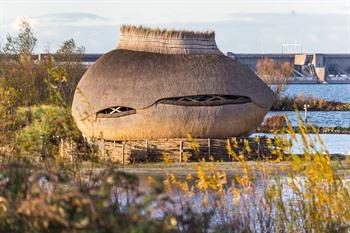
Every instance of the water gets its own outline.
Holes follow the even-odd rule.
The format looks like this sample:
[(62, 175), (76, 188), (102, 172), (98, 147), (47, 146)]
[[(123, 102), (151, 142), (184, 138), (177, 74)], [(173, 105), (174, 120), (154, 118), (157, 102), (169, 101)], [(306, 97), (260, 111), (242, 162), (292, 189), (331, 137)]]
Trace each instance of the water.
[[(339, 127), (350, 128), (350, 111), (309, 111), (307, 115), (308, 115), (308, 122), (320, 127)], [(275, 115), (287, 115), (290, 120), (293, 126), (298, 126), (298, 118), (296, 112), (292, 111), (272, 111), (267, 114), (265, 118), (268, 117)], [(304, 112), (300, 112), (301, 115), (304, 119)]]
[(284, 95), (287, 95), (292, 96), (301, 94), (315, 96), (313, 97), (323, 98), (327, 100), (333, 101), (346, 102), (350, 102), (350, 84), (299, 84), (295, 85), (288, 85)]
[[(332, 154), (337, 154), (350, 155), (350, 135), (348, 134), (321, 134), (320, 137), (321, 137), (326, 149)], [(296, 144), (293, 140), (292, 152), (297, 154), (301, 154), (303, 153), (303, 149), (304, 147), (302, 143), (301, 137), (298, 133), (297, 136), (297, 140)], [(266, 136), (272, 138), (275, 136), (273, 134), (269, 134), (257, 133), (258, 134), (253, 134), (252, 137), (257, 136)], [(316, 145), (320, 146), (318, 141), (316, 140), (316, 136), (314, 135), (310, 135), (310, 139), (314, 141)]]

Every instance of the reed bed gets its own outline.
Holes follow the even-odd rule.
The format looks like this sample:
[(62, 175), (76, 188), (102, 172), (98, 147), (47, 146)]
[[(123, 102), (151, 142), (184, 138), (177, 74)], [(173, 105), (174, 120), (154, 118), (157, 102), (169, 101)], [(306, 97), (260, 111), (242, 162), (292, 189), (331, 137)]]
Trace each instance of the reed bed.
[(309, 106), (308, 109), (311, 111), (349, 111), (350, 109), (350, 105), (349, 103), (345, 103), (334, 101), (329, 101), (322, 98), (317, 98), (312, 96), (304, 95), (299, 95), (295, 96), (283, 96), (279, 98), (279, 99), (275, 101), (271, 109), (271, 110), (276, 111), (281, 111), (279, 110), (288, 111), (293, 111), (296, 109), (302, 110), (303, 109), (305, 104)]
[[(238, 173), (231, 173), (222, 170), (216, 162), (203, 160), (193, 164), (194, 172), (181, 177), (170, 172), (164, 177), (148, 177), (146, 192), (142, 188), (138, 177), (120, 171), (120, 167), (115, 164), (106, 164), (96, 161), (83, 161), (77, 158), (71, 161), (60, 158), (52, 158), (39, 161), (28, 156), (1, 155), (0, 195), (0, 232), (7, 232), (348, 232), (350, 216), (349, 183), (346, 178), (346, 172), (337, 173), (338, 166), (348, 164), (347, 160), (331, 162), (329, 153), (324, 147), (320, 137), (310, 137), (309, 133), (317, 133), (316, 129), (307, 127), (302, 122), (298, 128), (304, 147), (304, 154), (300, 156), (292, 154), (290, 148), (297, 138), (295, 130), (288, 123), (285, 129), (270, 142), (271, 159), (267, 158), (252, 166), (241, 151), (235, 150), (237, 144), (233, 138), (227, 148), (230, 155), (236, 162), (232, 164), (232, 169), (240, 167)], [(276, 172), (271, 171), (271, 165), (278, 164), (282, 161), (289, 164), (288, 169)], [(250, 150), (248, 142), (245, 149)], [(196, 148), (195, 141), (192, 147)]]

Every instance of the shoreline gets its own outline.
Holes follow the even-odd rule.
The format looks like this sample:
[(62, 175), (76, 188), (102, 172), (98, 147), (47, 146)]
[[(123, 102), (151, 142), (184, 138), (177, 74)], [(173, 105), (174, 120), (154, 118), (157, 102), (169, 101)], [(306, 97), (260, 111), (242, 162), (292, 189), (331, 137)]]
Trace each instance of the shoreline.
[[(183, 163), (172, 163), (168, 164), (160, 163), (143, 163), (124, 165), (118, 165), (116, 168), (117, 171), (125, 172), (131, 174), (133, 174), (139, 177), (150, 177), (148, 176), (163, 177), (169, 174), (173, 174), (177, 176), (186, 176), (190, 174), (192, 175), (197, 173), (195, 167), (201, 164), (200, 162), (185, 162)], [(252, 174), (257, 176), (260, 175), (259, 173), (261, 166), (265, 166), (267, 174), (272, 175), (278, 174), (280, 175), (287, 174), (292, 171), (292, 163), (288, 161), (275, 162), (273, 161), (247, 161), (247, 163), (251, 169)], [(218, 172), (224, 172), (229, 175), (240, 175), (243, 171), (243, 164), (239, 162), (206, 162), (215, 165)], [(344, 175), (350, 175), (350, 164), (348, 160), (344, 159), (339, 161), (339, 166), (337, 169), (338, 173)], [(331, 161), (335, 165), (338, 161)], [(104, 169), (104, 166), (97, 168), (100, 169)]]
[[(334, 127), (317, 127), (317, 126), (315, 127), (318, 132), (318, 134), (339, 134), (346, 135), (350, 134), (350, 128)], [(255, 130), (255, 133), (278, 133), (284, 129), (282, 128), (275, 129), (271, 128), (268, 128), (261, 126)], [(293, 130), (296, 132), (294, 133), (299, 133), (299, 128), (297, 127), (293, 127)], [(311, 128), (310, 129), (311, 131)]]

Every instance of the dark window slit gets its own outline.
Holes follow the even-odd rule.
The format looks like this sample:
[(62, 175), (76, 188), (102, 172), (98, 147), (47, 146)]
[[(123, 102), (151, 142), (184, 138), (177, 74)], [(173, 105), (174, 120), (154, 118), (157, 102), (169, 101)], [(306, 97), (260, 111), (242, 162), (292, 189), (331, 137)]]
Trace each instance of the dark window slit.
[(251, 102), (251, 98), (243, 96), (227, 95), (198, 95), (194, 96), (190, 96), (174, 97), (162, 99), (156, 102), (159, 104), (179, 105), (184, 106), (215, 106), (219, 105), (236, 104), (242, 104)]
[(136, 113), (136, 110), (132, 108), (123, 106), (114, 106), (116, 107), (112, 107), (101, 110), (102, 111), (97, 112), (97, 117), (100, 118), (115, 118), (124, 116), (134, 114)]

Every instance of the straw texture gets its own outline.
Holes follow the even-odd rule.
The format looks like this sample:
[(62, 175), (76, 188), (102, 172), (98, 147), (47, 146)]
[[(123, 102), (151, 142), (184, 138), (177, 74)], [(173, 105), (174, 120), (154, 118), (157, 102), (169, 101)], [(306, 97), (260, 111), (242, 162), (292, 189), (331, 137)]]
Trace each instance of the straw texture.
[[(248, 68), (220, 53), (203, 53), (199, 54), (164, 52), (165, 50), (158, 52), (136, 51), (132, 49), (115, 49), (104, 55), (89, 68), (79, 83), (73, 101), (72, 112), (78, 126), (88, 138), (96, 137), (111, 140), (138, 139), (177, 138), (186, 137), (187, 133), (191, 133), (194, 137), (213, 138), (224, 138), (230, 136), (236, 136), (248, 133), (260, 124), (273, 102), (273, 92)], [(159, 100), (170, 98), (197, 95), (235, 95), (249, 98), (251, 102), (213, 106), (184, 106), (170, 105), (159, 102)], [(121, 32), (133, 33), (154, 36), (161, 36), (165, 38), (189, 38), (193, 39), (200, 38), (214, 39), (214, 34), (209, 32), (202, 33), (152, 30), (142, 28), (124, 27)], [(116, 106), (122, 106), (134, 109), (137, 113), (116, 118), (100, 118), (96, 116), (99, 111)]]
[(215, 32), (198, 32), (190, 31), (168, 30), (153, 29), (147, 28), (141, 26), (139, 27), (123, 25), (121, 28), (121, 35), (118, 47), (120, 49), (125, 49), (135, 51), (151, 52), (169, 54), (221, 54), (217, 47), (215, 40)]

